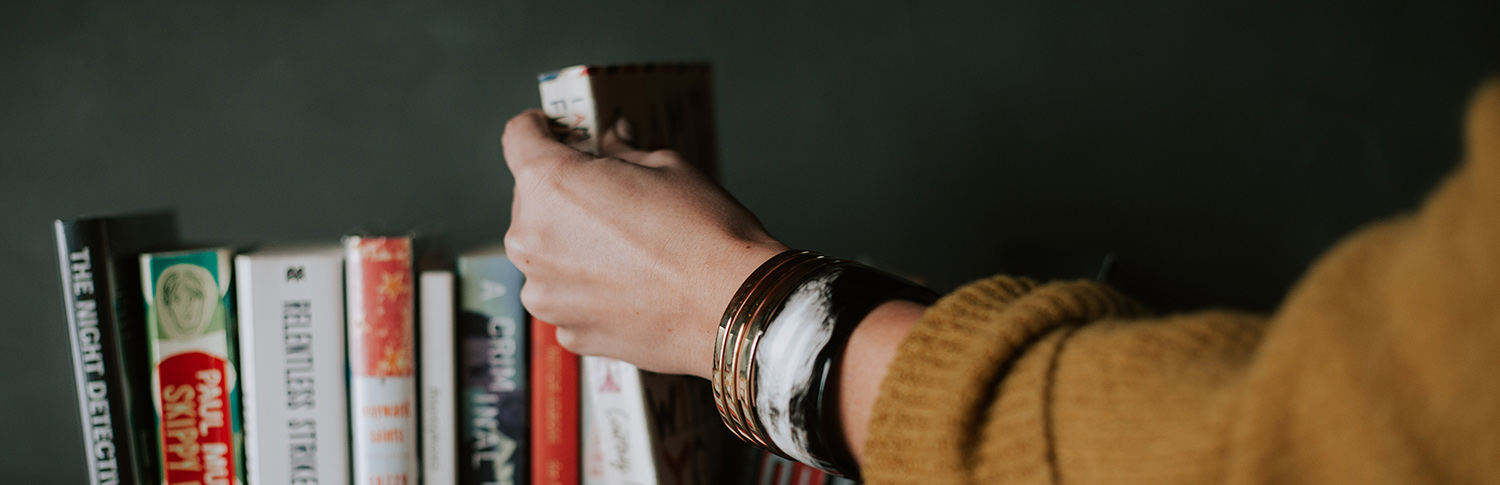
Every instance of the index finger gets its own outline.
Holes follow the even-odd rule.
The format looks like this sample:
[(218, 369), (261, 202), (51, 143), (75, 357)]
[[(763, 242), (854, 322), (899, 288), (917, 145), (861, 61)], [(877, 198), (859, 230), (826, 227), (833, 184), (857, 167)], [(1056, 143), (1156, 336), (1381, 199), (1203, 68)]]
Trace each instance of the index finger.
[(526, 177), (533, 173), (549, 171), (559, 164), (589, 160), (594, 157), (562, 144), (554, 138), (550, 128), (550, 121), (541, 110), (531, 109), (516, 116), (507, 123), (502, 137), (503, 155), (508, 166), (516, 178)]

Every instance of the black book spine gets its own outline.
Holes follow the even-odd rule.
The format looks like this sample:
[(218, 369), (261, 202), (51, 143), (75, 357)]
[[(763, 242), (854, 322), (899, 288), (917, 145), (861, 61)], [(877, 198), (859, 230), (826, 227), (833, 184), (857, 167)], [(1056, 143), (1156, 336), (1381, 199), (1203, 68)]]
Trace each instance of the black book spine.
[(142, 451), (132, 439), (135, 432), (130, 413), (132, 407), (127, 398), (120, 338), (112, 324), (115, 318), (111, 284), (103, 220), (58, 221), (55, 225), (75, 379), (90, 483), (100, 485), (147, 483), (139, 465)]
[(164, 246), (177, 240), (175, 216), (169, 213), (149, 213), (116, 217), (87, 218), (69, 221), (56, 221), (54, 225), (71, 350), (90, 483), (94, 485), (125, 485), (158, 483), (160, 479), (155, 437), (156, 425), (146, 347), (146, 334), (138, 255), (144, 249)]

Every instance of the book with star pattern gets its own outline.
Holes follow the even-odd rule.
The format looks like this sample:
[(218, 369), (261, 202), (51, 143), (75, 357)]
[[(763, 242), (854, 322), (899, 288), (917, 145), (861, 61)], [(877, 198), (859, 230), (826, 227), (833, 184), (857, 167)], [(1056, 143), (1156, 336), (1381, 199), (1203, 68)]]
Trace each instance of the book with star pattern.
[(363, 485), (411, 485), (419, 482), (415, 357), (415, 332), (414, 275), (411, 237), (374, 237), (350, 236), (344, 240), (346, 267), (347, 354), (349, 367), (349, 395), (351, 438), (351, 466), (355, 483)]

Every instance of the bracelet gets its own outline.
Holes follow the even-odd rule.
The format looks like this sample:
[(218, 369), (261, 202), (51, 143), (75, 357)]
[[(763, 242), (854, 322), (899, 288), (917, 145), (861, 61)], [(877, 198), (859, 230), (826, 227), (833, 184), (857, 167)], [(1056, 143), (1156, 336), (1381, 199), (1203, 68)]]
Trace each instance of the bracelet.
[(809, 268), (836, 260), (808, 251), (786, 251), (772, 258), (758, 268), (745, 282), (732, 300), (721, 323), (717, 336), (718, 345), (715, 350), (713, 386), (716, 404), (728, 427), (741, 439), (778, 454), (787, 455), (765, 436), (758, 414), (754, 412), (755, 375), (752, 360), (756, 346), (774, 310), (774, 302), (784, 299), (794, 281), (786, 277), (804, 275)]
[(902, 278), (851, 261), (835, 259), (808, 251), (784, 251), (765, 262), (746, 279), (728, 305), (717, 332), (712, 379), (715, 401), (724, 423), (740, 438), (783, 457), (806, 463), (830, 473), (857, 479), (859, 472), (844, 440), (840, 424), (836, 419), (831, 382), (850, 334), (871, 310), (888, 300), (904, 299), (931, 304), (938, 296), (932, 291)]

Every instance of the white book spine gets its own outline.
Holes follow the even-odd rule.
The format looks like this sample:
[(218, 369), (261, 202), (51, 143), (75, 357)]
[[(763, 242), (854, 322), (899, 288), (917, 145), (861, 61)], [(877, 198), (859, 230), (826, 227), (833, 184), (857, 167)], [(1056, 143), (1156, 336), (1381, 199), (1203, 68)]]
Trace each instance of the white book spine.
[(542, 100), (544, 113), (575, 132), (568, 139), (569, 144), (578, 149), (593, 154), (599, 154), (599, 120), (596, 114), (595, 98), (592, 89), (592, 81), (585, 66), (574, 66), (547, 75), (539, 81), (539, 89)]
[(421, 420), (423, 425), (421, 446), (423, 457), (423, 485), (453, 485), (457, 483), (457, 449), (455, 350), (454, 324), (455, 320), (454, 272), (448, 271), (425, 271), (420, 274), (419, 291), (419, 302), (421, 342), (419, 368), (422, 384)]
[(606, 482), (613, 485), (659, 483), (653, 452), (653, 442), (648, 430), (646, 402), (638, 368), (626, 362), (603, 357), (583, 356), (583, 363), (588, 384), (586, 391), (592, 413), (592, 424), (596, 427), (602, 442), (604, 468)]
[(579, 417), (580, 421), (581, 447), (580, 453), (581, 483), (585, 485), (608, 485), (607, 476), (605, 471), (603, 442), (594, 415), (592, 400), (590, 390), (591, 386), (586, 361), (587, 357), (580, 357), (579, 402), (580, 408)]
[(348, 484), (348, 427), (344, 364), (343, 256), (335, 245), (324, 249), (268, 254), (251, 254), (237, 256), (241, 357), (248, 482), (258, 484)]

